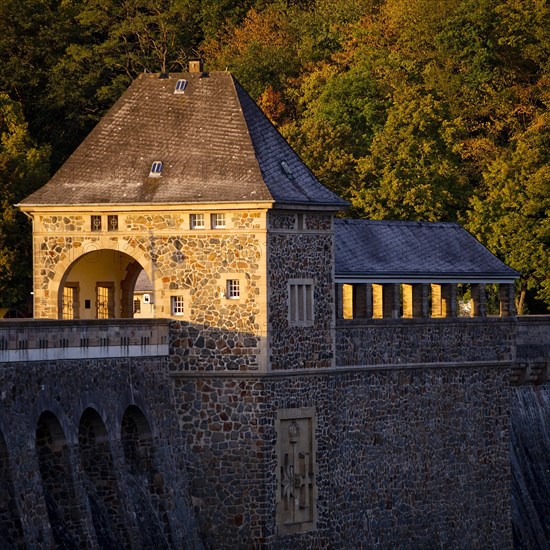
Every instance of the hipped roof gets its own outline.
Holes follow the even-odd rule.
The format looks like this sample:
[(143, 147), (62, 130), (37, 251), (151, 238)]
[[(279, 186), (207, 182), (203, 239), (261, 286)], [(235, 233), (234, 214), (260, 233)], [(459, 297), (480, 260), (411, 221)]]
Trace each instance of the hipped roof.
[[(166, 79), (153, 74), (141, 74), (46, 185), (21, 202), (21, 206), (50, 205), (221, 203), (268, 201), (279, 203), (341, 208), (348, 204), (319, 183), (293, 150), (231, 74), (223, 72), (170, 74)], [(153, 161), (163, 162), (162, 174), (159, 178), (148, 177)], [(187, 86), (183, 94), (174, 94), (177, 79), (187, 79)]]
[(335, 272), (337, 282), (413, 281), (436, 282), (512, 282), (519, 277), (519, 273), (507, 266), (457, 223), (438, 222), (434, 223), (423, 222), (355, 220), (346, 220), (336, 219), (335, 224)]

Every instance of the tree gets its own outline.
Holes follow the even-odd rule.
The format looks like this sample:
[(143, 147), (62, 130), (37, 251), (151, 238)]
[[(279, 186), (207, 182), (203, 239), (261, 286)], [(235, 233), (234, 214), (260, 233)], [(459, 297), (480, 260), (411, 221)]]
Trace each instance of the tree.
[(503, 150), (501, 154), (485, 171), (483, 185), (479, 193), (472, 199), (467, 228), (508, 264), (522, 274), (518, 311), (522, 313), (527, 291), (534, 290), (537, 298), (550, 307), (550, 114), (546, 112), (538, 117), (527, 131), (513, 141), (510, 148)]
[(31, 252), (30, 226), (25, 216), (13, 205), (45, 183), (49, 176), (49, 148), (36, 146), (29, 136), (28, 126), (24, 119), (20, 104), (10, 99), (6, 94), (0, 93), (0, 306), (9, 306), (26, 300), (31, 289), (32, 258)]

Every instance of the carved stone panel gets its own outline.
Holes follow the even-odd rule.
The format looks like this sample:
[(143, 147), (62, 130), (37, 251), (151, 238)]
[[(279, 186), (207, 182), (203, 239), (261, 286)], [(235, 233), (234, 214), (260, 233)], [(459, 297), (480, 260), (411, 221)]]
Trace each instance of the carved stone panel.
[(277, 414), (277, 430), (278, 452), (277, 477), (277, 523), (278, 529), (281, 534), (297, 533), (316, 529), (316, 497), (317, 493), (316, 480), (315, 439), (315, 410), (312, 408), (280, 409)]

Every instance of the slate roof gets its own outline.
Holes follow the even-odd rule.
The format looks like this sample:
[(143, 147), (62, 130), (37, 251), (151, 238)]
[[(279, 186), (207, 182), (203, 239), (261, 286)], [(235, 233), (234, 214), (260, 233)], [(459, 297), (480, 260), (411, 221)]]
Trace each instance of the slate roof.
[(155, 289), (147, 274), (145, 270), (142, 270), (138, 276), (134, 288), (134, 293), (139, 292), (151, 292)]
[[(240, 85), (228, 72), (170, 74), (166, 79), (154, 74), (143, 74), (138, 77), (47, 184), (24, 200), (21, 205), (55, 205), (175, 203), (274, 201), (280, 203), (320, 205), (338, 208), (344, 207), (347, 203), (320, 184)], [(163, 161), (162, 177), (150, 178), (149, 173), (154, 161)], [(183, 94), (174, 94), (175, 84), (180, 77), (189, 81)], [(287, 170), (283, 168), (281, 161), (286, 162)]]
[(434, 282), (442, 280), (497, 282), (512, 281), (520, 274), (503, 263), (470, 234), (457, 223), (354, 220), (336, 219), (335, 224), (335, 271), (337, 280), (369, 279), (374, 280), (428, 280)]

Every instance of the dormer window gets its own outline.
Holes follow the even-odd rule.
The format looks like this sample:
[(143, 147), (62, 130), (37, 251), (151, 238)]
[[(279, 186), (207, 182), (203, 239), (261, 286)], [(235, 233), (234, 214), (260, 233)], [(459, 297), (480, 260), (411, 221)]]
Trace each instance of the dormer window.
[(293, 174), (291, 169), (288, 163), (284, 160), (280, 162), (280, 165), (283, 172), (287, 177), (291, 177)]
[(187, 86), (188, 82), (186, 79), (178, 79), (176, 83), (176, 84), (174, 92), (176, 94), (183, 94)]
[(163, 169), (163, 163), (160, 161), (154, 161), (152, 164), (151, 169), (149, 175), (149, 177), (160, 177)]

